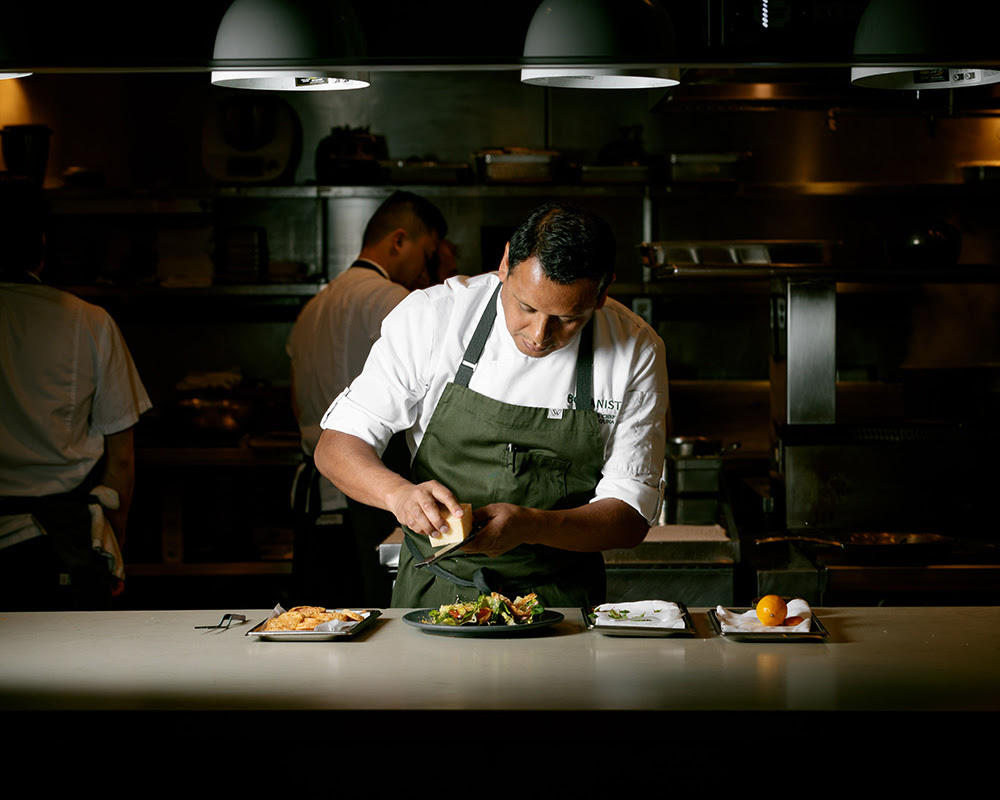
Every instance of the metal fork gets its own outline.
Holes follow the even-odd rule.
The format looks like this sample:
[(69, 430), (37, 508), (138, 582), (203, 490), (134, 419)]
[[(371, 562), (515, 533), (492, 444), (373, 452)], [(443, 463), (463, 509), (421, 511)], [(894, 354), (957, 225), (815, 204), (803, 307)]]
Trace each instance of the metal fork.
[(233, 621), (242, 622), (246, 620), (246, 615), (238, 614), (226, 613), (222, 618), (219, 624), (206, 626), (195, 626), (195, 629), (216, 629), (220, 628), (224, 629), (228, 629)]

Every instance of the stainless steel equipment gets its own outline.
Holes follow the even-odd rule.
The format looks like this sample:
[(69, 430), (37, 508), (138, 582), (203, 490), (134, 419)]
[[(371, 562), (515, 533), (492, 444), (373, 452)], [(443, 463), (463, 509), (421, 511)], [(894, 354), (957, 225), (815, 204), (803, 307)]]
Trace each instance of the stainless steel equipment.
[(959, 524), (974, 505), (977, 481), (976, 430), (947, 419), (845, 422), (838, 419), (836, 399), (836, 285), (833, 281), (777, 279), (771, 285), (771, 421), (772, 493), (787, 531), (937, 530), (943, 525)]

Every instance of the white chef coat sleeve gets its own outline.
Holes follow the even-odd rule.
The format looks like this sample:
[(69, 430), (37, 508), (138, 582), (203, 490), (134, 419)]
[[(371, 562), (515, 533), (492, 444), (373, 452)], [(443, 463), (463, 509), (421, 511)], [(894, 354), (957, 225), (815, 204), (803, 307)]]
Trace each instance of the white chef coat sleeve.
[(105, 436), (121, 432), (135, 425), (141, 415), (152, 406), (122, 335), (112, 318), (102, 310), (88, 318), (89, 333), (92, 350), (90, 355), (94, 360), (95, 387), (91, 410), (91, 424), (93, 429)]
[(374, 344), (361, 374), (333, 402), (323, 417), (320, 427), (353, 435), (368, 443), (381, 455), (393, 434), (412, 427), (419, 413), (419, 404), (426, 393), (430, 382), (428, 374), (438, 332), (431, 311), (431, 305), (423, 291), (416, 291), (408, 295), (383, 321), (380, 338)]
[(632, 368), (632, 376), (606, 444), (604, 468), (593, 499), (617, 498), (631, 505), (651, 524), (655, 522), (662, 500), (662, 479), (666, 438), (666, 418), (669, 400), (666, 361), (662, 340), (654, 336), (637, 352)]

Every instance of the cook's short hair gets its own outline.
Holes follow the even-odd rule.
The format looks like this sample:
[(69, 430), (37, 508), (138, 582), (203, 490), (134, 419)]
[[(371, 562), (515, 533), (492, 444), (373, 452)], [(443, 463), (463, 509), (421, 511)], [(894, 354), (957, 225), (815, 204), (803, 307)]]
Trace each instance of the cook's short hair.
[(381, 204), (367, 224), (363, 238), (362, 246), (370, 246), (376, 244), (397, 229), (402, 227), (410, 236), (417, 236), (424, 233), (436, 232), (441, 239), (445, 238), (447, 231), (447, 223), (441, 211), (429, 200), (413, 193), (404, 191), (396, 191)]
[(615, 237), (609, 224), (596, 214), (575, 206), (553, 201), (535, 209), (513, 234), (509, 242), (508, 268), (512, 269), (529, 258), (536, 258), (547, 278), (559, 284), (570, 284), (580, 280), (592, 280), (598, 284), (599, 292), (603, 292), (610, 284), (614, 276), (616, 247)]

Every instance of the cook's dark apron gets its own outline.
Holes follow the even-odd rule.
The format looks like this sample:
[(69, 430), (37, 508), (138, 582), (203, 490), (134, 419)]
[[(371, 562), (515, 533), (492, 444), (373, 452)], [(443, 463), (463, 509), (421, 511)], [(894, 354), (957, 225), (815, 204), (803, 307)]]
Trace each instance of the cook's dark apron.
[[(592, 325), (588, 323), (582, 331), (577, 364), (575, 409), (554, 410), (505, 404), (467, 388), (495, 320), (498, 286), (481, 318), (453, 382), (445, 387), (413, 460), (413, 481), (437, 480), (452, 491), (459, 500), (476, 508), (499, 502), (546, 510), (579, 507), (592, 499), (603, 466), (604, 450), (597, 413), (591, 409), (593, 354)], [(418, 571), (413, 564), (435, 552), (428, 538), (404, 528), (406, 547), (401, 548), (398, 575), (391, 600), (394, 607), (433, 607), (496, 591), (512, 598), (534, 590), (546, 607), (591, 605), (604, 601), (606, 578), (602, 554), (574, 552), (543, 545), (521, 545), (497, 558), (462, 552)]]
[[(3, 584), (1, 593), (8, 610), (102, 610), (111, 608), (111, 594), (115, 581), (106, 558), (92, 548), (90, 504), (99, 503), (98, 498), (90, 495), (91, 481), (64, 494), (33, 497), (0, 497), (0, 515), (30, 513), (36, 518), (47, 534), (0, 550), (0, 580)], [(62, 578), (63, 574), (68, 576), (68, 584)]]

